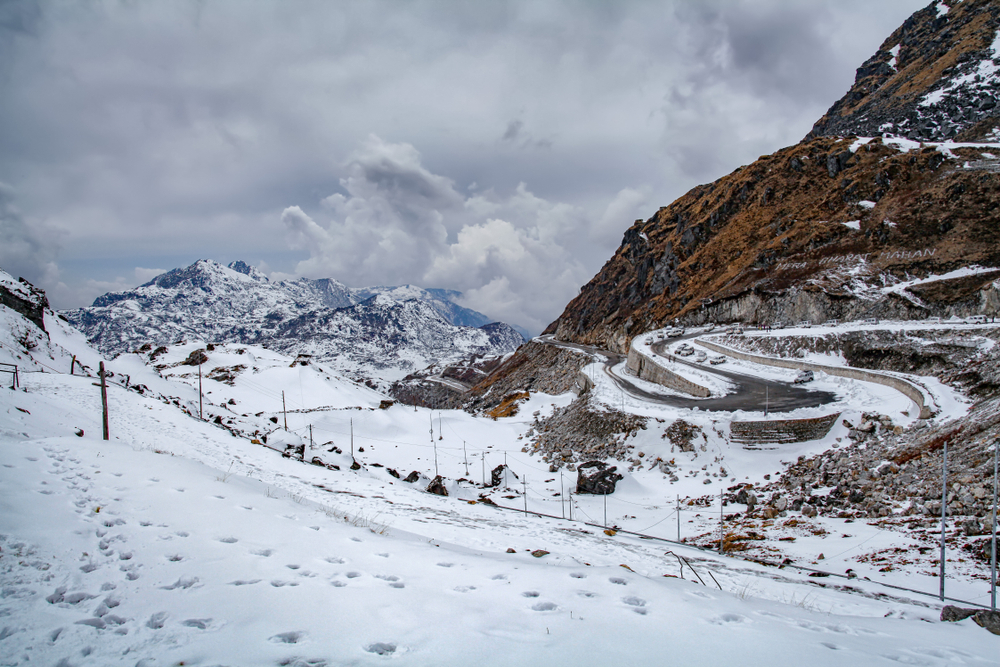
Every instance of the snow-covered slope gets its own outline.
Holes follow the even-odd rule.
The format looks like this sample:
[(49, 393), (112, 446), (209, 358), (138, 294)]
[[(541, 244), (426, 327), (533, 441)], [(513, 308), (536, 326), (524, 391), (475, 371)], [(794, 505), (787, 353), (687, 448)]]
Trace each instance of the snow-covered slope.
[[(674, 492), (701, 494), (708, 452), (671, 454), (655, 428), (640, 437), (647, 452), (673, 456), (684, 470), (679, 484), (668, 486), (659, 470), (629, 469), (613, 496), (563, 496), (562, 478), (521, 447), (525, 418), (488, 419), (382, 403), (382, 397), (312, 361), (234, 343), (204, 350), (204, 419), (198, 419), (198, 369), (182, 364), (201, 344), (174, 345), (161, 353), (123, 354), (109, 363), (116, 380), (109, 388), (111, 440), (100, 440), (100, 398), (93, 377), (66, 374), (70, 354), (96, 365), (96, 353), (59, 318), (47, 318), (48, 337), (38, 329), (35, 348), (14, 353), (13, 327), (34, 326), (14, 311), (0, 306), (0, 343), (25, 371), (22, 390), (0, 389), (0, 665), (370, 665), (390, 660), (403, 665), (646, 664), (724, 665), (960, 664), (994, 664), (996, 638), (971, 622), (940, 623), (936, 600), (878, 586), (878, 578), (910, 586), (910, 572), (876, 574), (878, 565), (856, 563), (857, 579), (813, 578), (790, 567), (782, 570), (595, 526), (606, 501), (609, 522), (672, 536)], [(895, 546), (877, 524), (829, 522), (788, 543), (799, 563), (861, 545)], [(734, 448), (723, 463), (755, 478), (803, 450), (750, 452)], [(684, 536), (712, 531), (718, 508), (685, 504)], [(523, 407), (524, 414), (549, 414), (571, 398), (533, 395)], [(480, 487), (479, 476), (506, 460), (512, 467), (501, 489)], [(575, 521), (534, 516), (477, 501), (487, 493), (499, 504), (558, 515), (569, 506)], [(948, 581), (951, 594), (982, 593), (981, 580), (956, 576)], [(438, 467), (450, 497), (424, 491)], [(303, 446), (305, 462), (280, 455), (286, 444)], [(618, 402), (614, 386), (598, 378), (598, 391)], [(395, 478), (417, 470), (416, 484)], [(287, 429), (280, 406), (283, 392), (287, 402)], [(353, 441), (359, 467), (351, 469)], [(132, 390), (117, 383), (127, 374)]]
[(254, 268), (240, 261), (224, 266), (210, 260), (200, 260), (189, 267), (168, 272), (133, 290), (107, 294), (97, 299), (92, 306), (64, 313), (100, 351), (112, 357), (147, 343), (157, 346), (184, 340), (264, 344), (292, 355), (306, 353), (335, 361), (340, 369), (353, 371), (356, 377), (374, 377), (391, 381), (434, 362), (451, 361), (471, 353), (502, 354), (513, 350), (524, 341), (511, 327), (498, 323), (482, 329), (489, 321), (486, 316), (453, 303), (461, 294), (445, 290), (426, 290), (415, 286), (351, 288), (331, 279), (271, 282)]

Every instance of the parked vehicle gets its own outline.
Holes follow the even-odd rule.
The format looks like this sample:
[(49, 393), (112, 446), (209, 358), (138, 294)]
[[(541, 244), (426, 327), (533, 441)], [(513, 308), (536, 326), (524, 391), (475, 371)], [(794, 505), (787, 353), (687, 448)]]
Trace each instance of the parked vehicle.
[(718, 355), (713, 357), (708, 362), (713, 365), (718, 365), (726, 362), (726, 357), (722, 355)]
[(809, 370), (801, 370), (793, 381), (796, 384), (800, 384), (807, 383), (814, 380), (814, 375), (813, 371)]
[(675, 328), (668, 330), (666, 335), (671, 338), (678, 337), (684, 334), (685, 330), (682, 328)]
[(880, 321), (876, 318), (867, 318), (862, 321), (862, 324), (867, 325), (878, 325)]
[(970, 324), (985, 324), (986, 320), (985, 316), (981, 315), (974, 315), (967, 318), (966, 322)]
[(741, 327), (735, 327), (732, 333), (735, 335), (743, 335), (745, 330)]
[(825, 326), (829, 326), (833, 327), (838, 326), (840, 322), (839, 321), (838, 319), (832, 319), (825, 322)]
[(704, 332), (706, 333), (711, 332), (715, 329), (715, 325), (710, 323), (705, 327)]
[(694, 348), (686, 344), (682, 344), (676, 348), (676, 354), (680, 356), (689, 356), (693, 355), (695, 351)]
[(929, 324), (939, 324), (941, 323), (941, 319), (942, 318), (934, 316), (936, 317), (929, 317), (924, 320)]
[(798, 325), (799, 327), (804, 328), (810, 328), (811, 326), (811, 322), (809, 321), (801, 321)]
[(703, 351), (697, 351), (696, 355), (694, 360), (699, 363), (703, 363), (707, 358), (707, 353)]
[(645, 338), (645, 344), (650, 344), (654, 341), (653, 340), (652, 336), (649, 336)]
[(781, 329), (785, 328), (786, 324), (786, 323), (782, 321), (778, 321), (774, 323), (773, 328), (776, 329)]

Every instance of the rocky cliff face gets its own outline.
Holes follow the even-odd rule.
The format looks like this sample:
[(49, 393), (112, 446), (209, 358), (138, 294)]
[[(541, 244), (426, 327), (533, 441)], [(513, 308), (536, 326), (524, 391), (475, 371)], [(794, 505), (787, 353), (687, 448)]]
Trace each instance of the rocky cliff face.
[[(994, 109), (977, 91), (993, 91), (1000, 62), (997, 13), (1000, 3), (968, 0), (939, 15), (935, 5), (914, 14), (859, 71), (857, 85), (825, 115), (802, 143), (762, 157), (715, 182), (695, 188), (645, 221), (639, 220), (628, 229), (617, 252), (547, 330), (560, 338), (624, 351), (633, 335), (676, 321), (692, 324), (710, 321), (774, 322), (876, 316), (910, 318), (996, 312), (997, 276), (975, 267), (1000, 267), (1000, 177), (1000, 143), (920, 142), (887, 134), (891, 128), (920, 139), (985, 133)], [(910, 121), (910, 113), (937, 114), (933, 123)]]
[(949, 0), (945, 2), (933, 2), (913, 15), (882, 43), (878, 51), (858, 69), (854, 86), (815, 125), (808, 137), (857, 135), (868, 136), (887, 133), (923, 141), (957, 140), (980, 141), (991, 138), (996, 141), (1000, 115), (997, 99), (1000, 93), (1000, 43), (996, 34), (1000, 26), (1000, 4), (993, 0)]

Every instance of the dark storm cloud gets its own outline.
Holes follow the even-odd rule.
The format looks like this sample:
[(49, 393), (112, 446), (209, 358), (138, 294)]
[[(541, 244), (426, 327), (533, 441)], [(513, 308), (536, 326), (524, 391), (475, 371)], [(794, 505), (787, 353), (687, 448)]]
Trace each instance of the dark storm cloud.
[[(411, 282), (465, 290), (475, 308), (535, 327), (549, 320), (610, 255), (633, 218), (646, 217), (690, 188), (799, 139), (852, 82), (854, 69), (921, 3), (905, 0), (889, 2), (776, 0), (573, 3), (557, 2), (211, 2), (121, 3), (107, 2), (0, 2), (0, 179), (14, 187), (23, 227), (42, 240), (44, 230), (61, 242), (33, 255), (58, 306), (80, 305), (108, 285), (124, 284), (180, 257), (244, 258), (290, 274), (329, 275), (350, 283)], [(81, 274), (82, 258), (104, 269)]]

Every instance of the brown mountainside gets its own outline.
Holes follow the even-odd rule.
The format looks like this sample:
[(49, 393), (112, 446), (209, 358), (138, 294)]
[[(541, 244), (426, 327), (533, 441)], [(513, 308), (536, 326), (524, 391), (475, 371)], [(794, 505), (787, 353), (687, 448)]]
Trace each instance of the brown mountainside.
[[(625, 350), (631, 337), (677, 320), (682, 323), (741, 321), (760, 323), (869, 316), (921, 317), (981, 312), (998, 306), (993, 274), (945, 282), (936, 289), (887, 291), (883, 288), (903, 280), (943, 274), (969, 265), (1000, 266), (1000, 148), (985, 146), (926, 145), (886, 135), (867, 142), (834, 135), (852, 122), (861, 127), (878, 110), (881, 125), (894, 113), (904, 120), (914, 100), (937, 89), (943, 101), (956, 91), (953, 51), (962, 63), (979, 63), (997, 34), (999, 0), (965, 0), (941, 18), (934, 4), (914, 14), (860, 70), (856, 86), (825, 115), (804, 142), (769, 155), (710, 184), (696, 187), (649, 219), (632, 224), (615, 254), (547, 330), (562, 339)], [(979, 133), (993, 121), (976, 116), (984, 105), (976, 98), (968, 104), (943, 105), (935, 123), (902, 123), (919, 135), (919, 128), (938, 128), (937, 134)], [(891, 77), (872, 63), (883, 61), (899, 43), (899, 69)], [(985, 82), (990, 91), (1000, 78)], [(1000, 72), (1000, 48), (995, 66)]]

